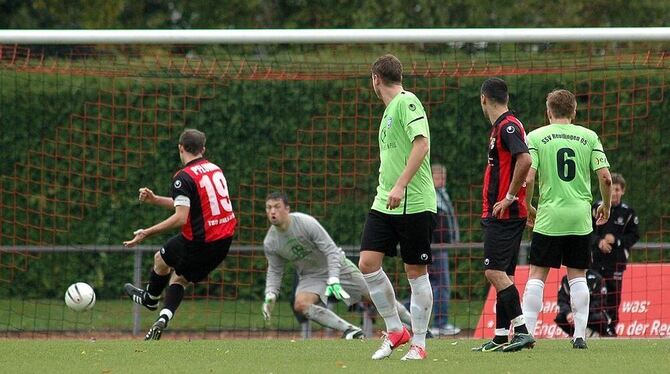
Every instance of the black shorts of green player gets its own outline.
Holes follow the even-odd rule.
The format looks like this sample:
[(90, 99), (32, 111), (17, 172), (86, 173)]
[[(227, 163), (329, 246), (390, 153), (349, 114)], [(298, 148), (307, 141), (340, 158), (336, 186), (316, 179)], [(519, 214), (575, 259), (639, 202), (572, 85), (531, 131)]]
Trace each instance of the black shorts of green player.
[(520, 245), (526, 222), (526, 218), (518, 219), (500, 220), (493, 218), (482, 219), (484, 238), (484, 269), (503, 271), (508, 275), (513, 276), (517, 265), (519, 251)]
[(400, 252), (403, 263), (413, 265), (426, 265), (432, 263), (431, 243), (432, 235), (437, 223), (437, 217), (435, 213), (427, 211), (418, 213), (393, 215), (371, 210), (368, 214), (364, 228), (361, 243), (361, 249), (381, 252), (390, 257), (395, 257), (397, 253), (397, 247), (400, 243)]
[(589, 269), (591, 259), (590, 250), (590, 234), (582, 235), (547, 236), (533, 231), (530, 252), (530, 264), (541, 267), (558, 268), (564, 265), (570, 268), (579, 269)]
[(176, 274), (184, 277), (190, 282), (196, 283), (201, 281), (224, 260), (228, 253), (232, 241), (232, 237), (206, 243), (202, 243), (190, 241), (179, 234), (168, 240), (160, 252), (162, 257), (166, 264), (174, 269)]

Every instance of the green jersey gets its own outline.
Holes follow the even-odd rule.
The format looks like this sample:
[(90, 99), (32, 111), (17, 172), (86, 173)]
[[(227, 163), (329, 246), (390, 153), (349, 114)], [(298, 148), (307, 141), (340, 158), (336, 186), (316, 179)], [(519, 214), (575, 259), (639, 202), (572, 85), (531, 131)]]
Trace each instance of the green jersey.
[(609, 166), (605, 153), (596, 133), (579, 125), (551, 124), (530, 132), (527, 137), (529, 150), (532, 158), (532, 168), (536, 170), (539, 181), (539, 200), (534, 232), (550, 236), (585, 235), (592, 231), (591, 208), (591, 187), (590, 176), (591, 172)]
[(386, 208), (389, 193), (405, 168), (412, 148), (412, 143), (416, 136), (422, 136), (430, 140), (429, 127), (425, 111), (421, 103), (415, 95), (407, 91), (403, 91), (394, 97), (388, 105), (382, 118), (379, 131), (379, 142), (381, 162), (379, 172), (379, 183), (376, 196), (371, 209), (388, 214), (406, 214), (418, 213), (427, 211), (436, 212), (436, 196), (431, 171), (429, 154), (425, 157), (416, 173), (410, 181), (406, 188), (404, 197), (399, 206), (392, 210)]

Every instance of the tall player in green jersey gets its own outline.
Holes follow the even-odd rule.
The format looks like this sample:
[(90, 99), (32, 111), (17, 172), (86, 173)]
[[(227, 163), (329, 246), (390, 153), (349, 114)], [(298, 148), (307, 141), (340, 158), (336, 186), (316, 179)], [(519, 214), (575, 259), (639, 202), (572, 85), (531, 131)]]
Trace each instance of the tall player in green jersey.
[[(573, 348), (586, 349), (585, 334), (589, 310), (589, 291), (585, 276), (586, 270), (590, 264), (591, 204), (592, 199), (590, 177), (591, 169), (597, 173), (603, 202), (596, 210), (597, 225), (606, 223), (610, 213), (611, 179), (607, 158), (596, 133), (590, 130), (571, 123), (576, 115), (576, 97), (568, 90), (555, 90), (548, 94), (546, 105), (550, 124), (528, 133), (528, 145), (532, 160), (531, 169), (527, 177), (527, 191), (526, 198), (529, 208), (528, 224), (533, 227), (530, 258), (530, 272), (523, 299), (523, 311), (529, 332), (534, 333), (538, 315), (542, 307), (543, 288), (550, 268), (558, 268), (562, 265), (566, 265), (575, 325), (572, 343)], [(539, 201), (537, 211), (530, 205), (536, 173), (539, 180)]]
[(380, 160), (379, 184), (372, 208), (367, 216), (362, 238), (359, 266), (370, 292), (370, 297), (386, 323), (387, 333), (380, 348), (373, 354), (372, 359), (382, 359), (390, 356), (393, 350), (410, 340), (410, 334), (400, 321), (395, 304), (395, 294), (391, 283), (381, 266), (385, 256), (395, 256), (398, 243), (411, 289), (411, 314), (413, 335), (410, 348), (402, 360), (420, 360), (426, 358), (425, 339), (433, 301), (432, 291), (426, 267), (432, 262), (431, 247), (432, 232), (436, 224), (436, 198), (429, 159), (430, 137), (427, 116), (421, 103), (414, 94), (402, 88), (402, 64), (394, 55), (385, 55), (378, 58), (372, 66), (372, 81), (375, 94), (384, 102), (386, 109), (381, 120), (379, 132)]

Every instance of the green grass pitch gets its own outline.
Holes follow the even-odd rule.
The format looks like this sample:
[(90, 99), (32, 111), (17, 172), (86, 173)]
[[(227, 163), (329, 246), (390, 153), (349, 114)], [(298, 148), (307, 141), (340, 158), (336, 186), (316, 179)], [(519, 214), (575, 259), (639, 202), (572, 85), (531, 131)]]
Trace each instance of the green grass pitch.
[(381, 361), (371, 361), (370, 356), (380, 342), (375, 339), (356, 341), (332, 340), (297, 340), (283, 339), (261, 340), (165, 340), (148, 342), (137, 340), (53, 340), (5, 339), (0, 344), (0, 366), (5, 373), (241, 373), (495, 373), (656, 373), (667, 372), (670, 361), (670, 340), (643, 340), (613, 339), (589, 340), (589, 350), (573, 350), (568, 340), (540, 340), (535, 349), (512, 353), (485, 353), (471, 352), (470, 348), (479, 344), (482, 340), (454, 339), (433, 339), (428, 341), (428, 358), (420, 362), (405, 362), (399, 361), (408, 346), (402, 347), (389, 358)]

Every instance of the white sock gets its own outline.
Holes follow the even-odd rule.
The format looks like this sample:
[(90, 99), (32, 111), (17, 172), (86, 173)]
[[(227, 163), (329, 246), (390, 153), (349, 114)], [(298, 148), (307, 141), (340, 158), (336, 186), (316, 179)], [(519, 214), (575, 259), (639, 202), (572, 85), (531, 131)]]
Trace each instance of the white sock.
[(425, 348), (425, 339), (428, 326), (430, 320), (433, 303), (433, 294), (428, 274), (425, 274), (415, 279), (409, 279), (411, 290), (411, 305), (410, 303), (413, 336), (412, 337), (412, 344)]
[(159, 318), (164, 316), (167, 317), (166, 323), (170, 321), (173, 317), (173, 312), (166, 308), (163, 308), (159, 313)]
[(326, 308), (317, 305), (311, 304), (305, 314), (307, 318), (320, 324), (327, 327), (341, 331), (345, 331), (351, 328), (359, 328), (344, 320), (332, 311)]
[(383, 269), (379, 269), (378, 271), (363, 275), (370, 292), (370, 297), (380, 315), (384, 320), (386, 325), (387, 331), (392, 332), (402, 331), (403, 326), (398, 314), (396, 307), (395, 293), (391, 283)]
[(524, 315), (523, 314), (516, 317), (511, 320), (511, 324), (512, 328), (513, 328), (526, 324)]
[(509, 335), (510, 330), (508, 329), (500, 328), (496, 328), (494, 331), (494, 335), (497, 336), (501, 336), (508, 337)]
[(398, 312), (400, 320), (405, 324), (411, 326), (412, 320), (411, 322), (411, 317), (410, 313), (403, 304), (397, 301), (396, 302), (396, 308)]
[(543, 296), (544, 282), (538, 279), (528, 279), (523, 296), (523, 302), (522, 307), (523, 315), (528, 330), (531, 335), (535, 335), (535, 328), (539, 313), (542, 308)]
[(588, 320), (589, 306), (590, 298), (589, 291), (585, 277), (580, 277), (569, 280), (571, 307), (573, 312), (575, 329), (574, 330), (573, 338), (585, 338), (586, 328)]

